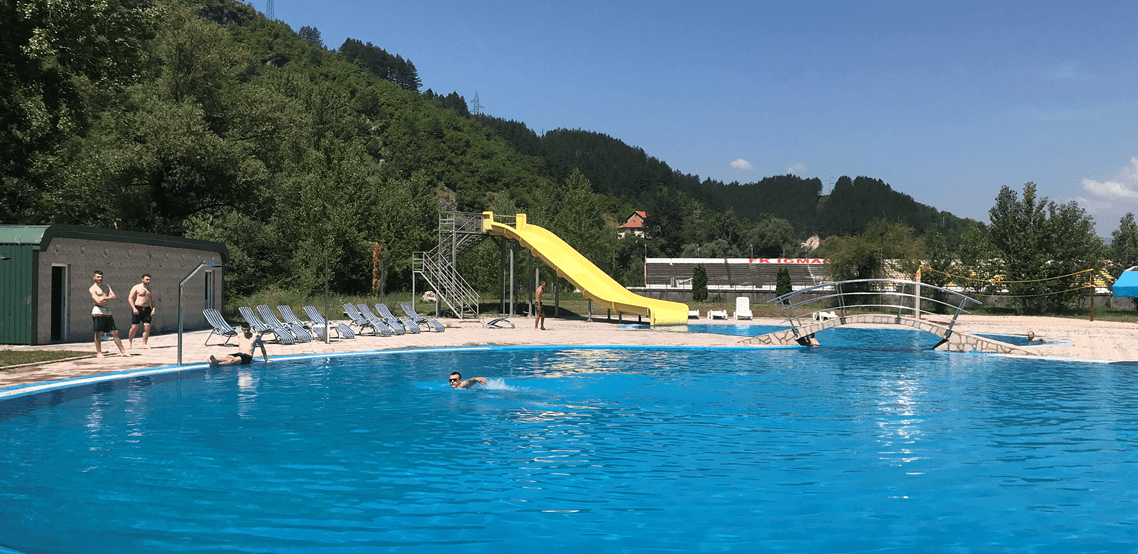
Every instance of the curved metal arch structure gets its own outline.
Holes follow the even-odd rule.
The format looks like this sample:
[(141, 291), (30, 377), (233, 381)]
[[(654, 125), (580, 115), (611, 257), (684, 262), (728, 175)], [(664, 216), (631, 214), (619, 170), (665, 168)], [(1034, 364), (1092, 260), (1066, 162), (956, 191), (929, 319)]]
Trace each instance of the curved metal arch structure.
[[(1026, 349), (978, 336), (952, 331), (960, 313), (970, 313), (966, 308), (983, 303), (957, 291), (913, 281), (890, 279), (863, 279), (827, 283), (805, 288), (771, 299), (769, 303), (779, 302), (791, 328), (750, 339), (744, 343), (760, 345), (809, 345), (813, 335), (819, 331), (838, 326), (852, 324), (889, 324), (906, 326), (934, 334), (943, 339), (933, 349), (960, 352), (986, 352), (1006, 354), (1034, 355)], [(951, 318), (947, 323), (924, 320), (920, 316), (943, 316), (922, 308), (927, 303), (943, 306), (953, 311)], [(801, 309), (811, 304), (838, 304), (830, 311)], [(883, 310), (888, 313), (850, 313), (853, 308)], [(922, 297), (922, 289), (931, 289), (939, 293), (931, 297)], [(810, 323), (803, 324), (803, 313), (811, 313)]]
[[(827, 283), (805, 288), (771, 299), (767, 303), (780, 302), (782, 306), (780, 310), (785, 314), (789, 323), (796, 328), (802, 326), (798, 307), (836, 299), (839, 318), (849, 317), (849, 308), (881, 308), (897, 311), (897, 316), (901, 318), (906, 310), (911, 311), (913, 316), (917, 318), (921, 315), (936, 315), (932, 311), (922, 310), (922, 304), (928, 302), (955, 310), (947, 327), (950, 332), (960, 313), (971, 313), (964, 307), (983, 304), (979, 301), (956, 291), (915, 281), (888, 279), (861, 279)], [(921, 289), (931, 289), (942, 294), (944, 298), (954, 300), (950, 302), (934, 297), (921, 297)], [(819, 296), (812, 296), (800, 301), (794, 301), (798, 297), (817, 291), (830, 292)], [(894, 303), (883, 302), (883, 298), (897, 299)], [(867, 302), (856, 302), (863, 299)]]

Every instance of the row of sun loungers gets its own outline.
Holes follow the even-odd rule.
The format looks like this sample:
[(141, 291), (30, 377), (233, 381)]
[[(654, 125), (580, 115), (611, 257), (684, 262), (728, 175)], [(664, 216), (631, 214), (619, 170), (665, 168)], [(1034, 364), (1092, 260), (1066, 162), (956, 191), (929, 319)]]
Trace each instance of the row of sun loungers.
[[(339, 338), (354, 338), (356, 334), (369, 330), (374, 335), (383, 336), (402, 335), (407, 333), (418, 334), (424, 328), (442, 333), (446, 328), (435, 319), (422, 316), (416, 313), (409, 303), (403, 302), (401, 307), (407, 317), (397, 318), (384, 303), (375, 304), (378, 317), (367, 304), (343, 304), (345, 313), (351, 320), (352, 325), (334, 322), (329, 324), (329, 330)], [(314, 306), (305, 306), (304, 310), (308, 318), (308, 322), (300, 320), (290, 306), (278, 306), (279, 319), (268, 305), (258, 305), (256, 313), (250, 307), (240, 307), (238, 311), (254, 332), (267, 336), (272, 335), (279, 344), (292, 344), (311, 341), (314, 337), (322, 341), (326, 321)], [(226, 338), (224, 345), (238, 333), (216, 309), (204, 309), (203, 313), (213, 330), (206, 340), (206, 345), (215, 334)], [(351, 326), (355, 325), (358, 330), (353, 330)]]
[(375, 304), (377, 315), (365, 304), (343, 304), (344, 312), (361, 333), (369, 329), (374, 334), (385, 336), (400, 335), (407, 333), (418, 334), (424, 328), (429, 331), (443, 332), (446, 328), (435, 319), (422, 316), (415, 312), (409, 303), (403, 302), (401, 307), (407, 317), (403, 318), (396, 317), (384, 303)]

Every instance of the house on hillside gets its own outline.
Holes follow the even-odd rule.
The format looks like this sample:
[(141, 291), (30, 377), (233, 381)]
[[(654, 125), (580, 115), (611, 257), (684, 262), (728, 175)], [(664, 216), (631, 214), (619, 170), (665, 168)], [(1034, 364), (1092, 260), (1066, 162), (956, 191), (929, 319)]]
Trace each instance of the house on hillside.
[(646, 211), (635, 211), (627, 218), (625, 222), (618, 227), (618, 232), (621, 239), (631, 234), (638, 237), (645, 237), (644, 226), (644, 221), (646, 218)]

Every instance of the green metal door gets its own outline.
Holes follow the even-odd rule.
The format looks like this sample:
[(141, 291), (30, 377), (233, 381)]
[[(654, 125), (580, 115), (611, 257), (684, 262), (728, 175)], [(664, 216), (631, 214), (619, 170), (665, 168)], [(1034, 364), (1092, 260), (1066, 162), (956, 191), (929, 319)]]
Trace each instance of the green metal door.
[(0, 245), (0, 255), (11, 258), (7, 260), (0, 260), (0, 344), (34, 344), (35, 335), (34, 300), (35, 285), (33, 277), (36, 257), (32, 246), (8, 245)]

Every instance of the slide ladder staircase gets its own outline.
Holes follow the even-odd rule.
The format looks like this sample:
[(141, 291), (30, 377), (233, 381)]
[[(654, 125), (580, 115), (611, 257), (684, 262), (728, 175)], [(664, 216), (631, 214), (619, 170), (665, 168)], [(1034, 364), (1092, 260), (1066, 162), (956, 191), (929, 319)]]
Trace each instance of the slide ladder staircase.
[(455, 212), (445, 212), (439, 215), (439, 234), (437, 246), (431, 251), (413, 253), (413, 275), (422, 277), (434, 290), (440, 302), (446, 305), (457, 318), (478, 317), (480, 296), (460, 274), (457, 269), (457, 260), (488, 236), (482, 232), (481, 213)]

